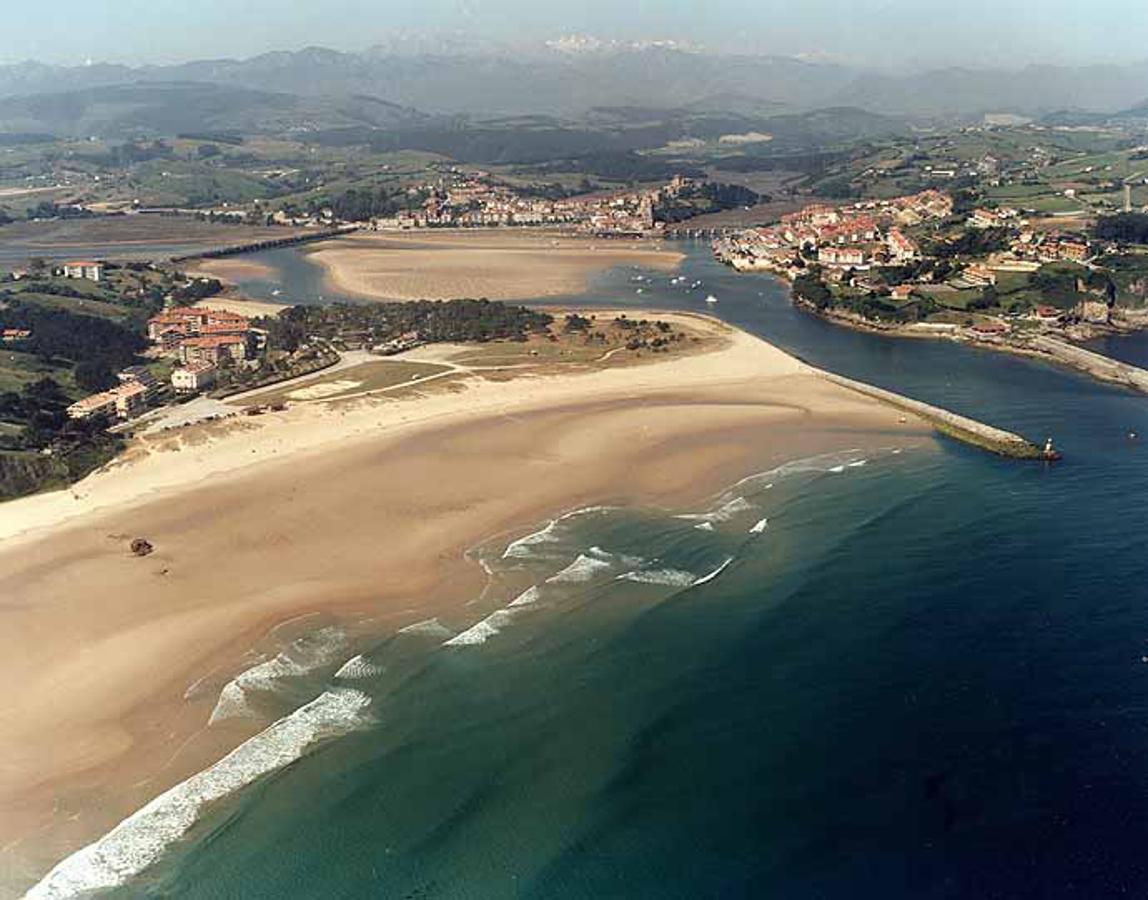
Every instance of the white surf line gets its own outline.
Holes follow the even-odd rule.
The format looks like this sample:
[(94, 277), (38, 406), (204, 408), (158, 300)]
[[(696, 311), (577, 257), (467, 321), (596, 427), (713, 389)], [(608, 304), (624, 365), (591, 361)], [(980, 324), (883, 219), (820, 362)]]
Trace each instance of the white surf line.
[(693, 586), (704, 584), (714, 580), (734, 561), (734, 557), (728, 557), (723, 563), (714, 570), (706, 575), (699, 578), (694, 582)]
[(272, 691), (284, 680), (305, 675), (334, 662), (347, 643), (346, 637), (339, 628), (328, 627), (311, 634), (301, 636), (274, 657), (246, 669), (224, 685), (209, 719), (209, 725), (231, 718), (252, 714), (247, 698), (250, 693)]
[(507, 626), (514, 616), (514, 611), (503, 608), (495, 611), (477, 623), (450, 639), (443, 642), (442, 646), (451, 648), (478, 645), (484, 643), (490, 638), (500, 633), (503, 628)]
[(239, 791), (268, 774), (291, 765), (324, 740), (350, 733), (368, 720), (364, 711), (371, 702), (369, 696), (356, 689), (331, 689), (240, 745), (218, 762), (156, 797), (99, 839), (60, 862), (25, 895), (26, 900), (56, 900), (79, 897), (125, 885), (128, 881), (156, 863), (166, 851), (192, 828), (206, 806)]
[(437, 616), (432, 618), (413, 623), (398, 630), (397, 634), (402, 635), (425, 635), (435, 637), (447, 637), (452, 634), (451, 630), (441, 624)]
[(360, 653), (346, 661), (335, 674), (334, 678), (339, 680), (372, 678), (385, 672), (385, 667), (377, 663), (372, 662)]

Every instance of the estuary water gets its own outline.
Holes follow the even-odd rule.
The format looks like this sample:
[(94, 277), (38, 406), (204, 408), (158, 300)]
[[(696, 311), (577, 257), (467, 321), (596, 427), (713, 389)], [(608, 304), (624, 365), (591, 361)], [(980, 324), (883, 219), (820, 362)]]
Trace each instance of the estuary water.
[(1102, 897), (1148, 893), (1148, 452), (1148, 399), (1041, 364), (939, 342), (898, 340), (841, 330), (794, 310), (778, 282), (721, 268), (702, 245), (689, 247), (682, 280), (629, 268), (606, 273), (577, 304), (704, 310), (825, 368), (962, 412), (1038, 440), (1051, 434), (1066, 455), (1059, 466), (1006, 461), (942, 439), (934, 449), (841, 450), (764, 471), (692, 510), (581, 509), (475, 549), (492, 582), (460, 621), (430, 621), (305, 666), (293, 655), (269, 681), (244, 683), (269, 704), (279, 697), (287, 724), (201, 786), (239, 784), (187, 829), (188, 792), (120, 836), (117, 859), (129, 859), (172, 822), (183, 823), (160, 863), (119, 893), (201, 898), (362, 897), (477, 898), (725, 897), (842, 898)]

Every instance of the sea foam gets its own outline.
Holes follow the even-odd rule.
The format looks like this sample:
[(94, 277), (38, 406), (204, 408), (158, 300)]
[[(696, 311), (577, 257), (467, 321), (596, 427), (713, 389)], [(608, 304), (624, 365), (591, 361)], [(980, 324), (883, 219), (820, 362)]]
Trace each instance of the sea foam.
[(689, 587), (695, 583), (696, 577), (691, 572), (669, 568), (631, 571), (619, 576), (618, 579), (644, 584), (680, 587)]
[(253, 712), (248, 701), (248, 693), (274, 690), (282, 680), (304, 675), (314, 670), (333, 663), (346, 645), (346, 638), (338, 628), (328, 627), (294, 641), (288, 650), (282, 651), (273, 658), (245, 670), (224, 686), (209, 720), (210, 725), (230, 718), (249, 715)]
[(434, 637), (447, 637), (453, 633), (445, 626), (441, 624), (437, 617), (429, 619), (414, 623), (399, 630), (397, 633), (403, 635), (424, 635)]
[(740, 513), (748, 511), (755, 507), (743, 496), (737, 496), (727, 500), (723, 497), (719, 501), (720, 505), (716, 509), (703, 513), (690, 513), (677, 515), (675, 518), (686, 520), (700, 520), (703, 524), (728, 521)]
[(547, 583), (576, 583), (588, 581), (620, 562), (629, 565), (637, 565), (642, 561), (636, 557), (617, 556), (598, 547), (590, 547), (585, 554), (580, 554), (574, 561), (557, 573), (546, 580)]
[(697, 579), (693, 585), (701, 585), (712, 581), (718, 577), (733, 561), (734, 557), (729, 557), (724, 562), (711, 572)]
[(385, 667), (377, 663), (372, 662), (361, 654), (353, 657), (345, 662), (335, 674), (335, 679), (352, 680), (371, 678), (381, 674), (385, 671)]
[(265, 775), (292, 764), (323, 740), (347, 734), (366, 723), (370, 698), (362, 692), (347, 687), (328, 691), (240, 745), (217, 763), (164, 792), (93, 843), (64, 859), (25, 895), (27, 899), (70, 898), (118, 887), (157, 862), (168, 848), (183, 837), (198, 819), (204, 807), (243, 789)]
[(558, 532), (563, 523), (580, 517), (613, 511), (617, 507), (605, 506), (591, 506), (576, 509), (565, 513), (547, 523), (541, 529), (509, 543), (503, 554), (502, 559), (527, 559), (535, 555), (535, 548), (539, 545), (556, 543), (562, 540)]
[(533, 548), (540, 544), (553, 543), (559, 540), (555, 533), (558, 526), (558, 520), (553, 520), (541, 529), (516, 540), (509, 544), (503, 554), (503, 559), (517, 559), (528, 558), (533, 555)]
[(538, 586), (532, 586), (520, 594), (510, 603), (508, 608), (515, 608), (534, 604), (540, 599), (541, 593)]
[(496, 611), (469, 628), (443, 643), (443, 646), (450, 647), (471, 646), (483, 644), (490, 638), (498, 634), (513, 619), (514, 613), (507, 609), (502, 609)]

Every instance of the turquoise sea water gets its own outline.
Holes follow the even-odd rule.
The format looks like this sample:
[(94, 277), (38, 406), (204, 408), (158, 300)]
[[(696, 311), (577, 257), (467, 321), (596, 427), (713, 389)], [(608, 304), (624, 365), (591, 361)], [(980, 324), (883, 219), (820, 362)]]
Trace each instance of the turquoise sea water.
[[(580, 302), (707, 310), (817, 364), (1040, 438), (1051, 433), (1067, 455), (1061, 466), (1010, 463), (944, 440), (934, 449), (834, 453), (768, 471), (691, 510), (607, 509), (583, 511), (475, 550), (493, 576), (468, 617), (387, 636), (275, 683), (293, 705), (326, 692), (362, 691), (370, 720), (218, 805), (161, 864), (121, 893), (204, 898), (247, 897), (1096, 897), (1142, 895), (1148, 883), (1148, 451), (1130, 432), (1148, 435), (1148, 400), (1040, 364), (941, 343), (898, 341), (838, 329), (794, 311), (779, 284), (719, 268), (698, 245), (683, 267), (696, 291), (626, 269), (606, 274)], [(353, 651), (363, 657), (337, 678), (333, 670)]]

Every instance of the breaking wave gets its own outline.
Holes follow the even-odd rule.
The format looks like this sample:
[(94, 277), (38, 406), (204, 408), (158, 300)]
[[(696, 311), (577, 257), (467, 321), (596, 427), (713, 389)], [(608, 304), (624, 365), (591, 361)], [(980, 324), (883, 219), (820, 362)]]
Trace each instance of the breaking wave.
[(317, 669), (334, 663), (347, 643), (345, 635), (338, 628), (328, 627), (297, 639), (286, 649), (271, 659), (245, 670), (224, 686), (209, 719), (209, 726), (230, 718), (254, 714), (248, 701), (250, 693), (273, 691), (283, 680), (304, 675)]
[(527, 558), (532, 555), (532, 548), (540, 544), (555, 543), (560, 539), (554, 534), (560, 520), (552, 520), (543, 528), (516, 540), (509, 544), (503, 554), (503, 559)]
[(711, 572), (697, 579), (693, 585), (701, 585), (713, 581), (734, 561), (734, 557), (728, 557), (724, 562)]
[(452, 634), (451, 630), (441, 624), (437, 617), (414, 623), (398, 630), (397, 634), (408, 635), (425, 635), (433, 637), (445, 637)]
[(723, 497), (717, 509), (703, 513), (694, 513), (682, 514), (675, 517), (686, 520), (701, 520), (703, 524), (728, 521), (740, 513), (748, 511), (755, 507), (743, 496), (737, 496), (727, 500)]
[(372, 662), (360, 654), (346, 661), (335, 674), (335, 679), (354, 680), (376, 677), (385, 671), (385, 667), (377, 663)]
[(532, 586), (522, 592), (518, 597), (509, 604), (509, 608), (515, 608), (530, 605), (535, 603), (540, 599), (541, 593), (538, 586)]
[(534, 555), (533, 551), (538, 545), (558, 543), (561, 539), (557, 532), (561, 525), (566, 521), (588, 515), (611, 511), (615, 507), (605, 506), (591, 506), (570, 511), (552, 520), (539, 530), (518, 539), (508, 544), (502, 555), (502, 559), (522, 559), (529, 558)]
[(240, 745), (217, 763), (164, 792), (93, 843), (64, 859), (25, 895), (32, 900), (73, 897), (121, 886), (159, 860), (165, 851), (188, 832), (207, 805), (238, 792), (265, 775), (287, 767), (322, 741), (349, 733), (365, 723), (370, 697), (355, 689), (343, 688), (329, 690)]
[(689, 572), (675, 569), (666, 568), (631, 571), (619, 576), (617, 580), (624, 580), (644, 584), (680, 587), (690, 587), (696, 582), (696, 576)]
[(586, 553), (580, 554), (573, 562), (557, 573), (546, 580), (547, 583), (575, 583), (588, 581), (616, 564), (637, 565), (641, 563), (641, 558), (616, 555), (595, 546), (588, 549)]
[(491, 614), (484, 619), (452, 638), (442, 643), (446, 647), (473, 646), (483, 644), (490, 638), (498, 634), (513, 619), (514, 613), (508, 609), (500, 609)]

